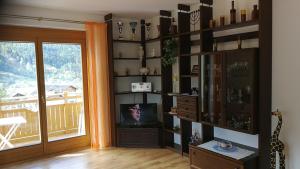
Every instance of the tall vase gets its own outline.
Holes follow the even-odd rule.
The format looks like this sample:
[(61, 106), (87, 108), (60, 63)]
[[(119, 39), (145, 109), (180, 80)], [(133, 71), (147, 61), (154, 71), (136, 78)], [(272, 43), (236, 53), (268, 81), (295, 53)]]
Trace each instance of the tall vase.
[(231, 24), (235, 24), (236, 22), (236, 10), (234, 6), (234, 1), (232, 1), (232, 9), (230, 11), (230, 22)]

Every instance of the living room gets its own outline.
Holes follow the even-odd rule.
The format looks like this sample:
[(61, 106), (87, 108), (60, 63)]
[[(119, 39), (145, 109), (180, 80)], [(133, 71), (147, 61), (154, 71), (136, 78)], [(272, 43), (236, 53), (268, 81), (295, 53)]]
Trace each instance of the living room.
[(297, 159), (299, 148), (298, 116), (299, 105), (297, 99), (300, 94), (297, 89), (300, 82), (298, 76), (299, 68), (296, 53), (299, 40), (297, 19), (299, 2), (292, 0), (283, 1), (275, 0), (225, 0), (221, 1), (205, 0), (182, 0), (148, 1), (126, 0), (122, 1), (110, 0), (97, 1), (67, 0), (57, 1), (19, 0), (1, 1), (0, 15), (0, 168), (103, 168), (107, 169), (130, 168), (161, 168), (226, 169), (243, 168), (247, 169), (284, 168), (297, 169), (300, 165)]

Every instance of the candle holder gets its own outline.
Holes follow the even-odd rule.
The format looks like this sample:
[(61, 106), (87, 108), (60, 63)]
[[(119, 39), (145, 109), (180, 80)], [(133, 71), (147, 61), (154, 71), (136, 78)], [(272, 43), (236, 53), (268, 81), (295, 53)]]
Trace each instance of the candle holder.
[(226, 20), (224, 15), (222, 16), (220, 16), (220, 27), (225, 26), (225, 24)]
[(136, 30), (137, 22), (130, 22), (129, 24), (131, 28), (132, 32), (132, 40), (135, 40), (136, 32)]
[(194, 32), (196, 29), (196, 25), (200, 20), (200, 10), (198, 9), (199, 10), (192, 11), (190, 15), (190, 21), (194, 28)]
[(247, 11), (245, 10), (241, 10), (241, 22), (246, 22), (247, 18), (247, 13), (246, 15)]
[(147, 38), (149, 41), (150, 37), (151, 23), (146, 23), (145, 26), (146, 26), (147, 34)]
[(119, 34), (119, 40), (120, 40), (124, 39), (122, 35), (124, 23), (121, 21), (117, 22), (117, 23)]

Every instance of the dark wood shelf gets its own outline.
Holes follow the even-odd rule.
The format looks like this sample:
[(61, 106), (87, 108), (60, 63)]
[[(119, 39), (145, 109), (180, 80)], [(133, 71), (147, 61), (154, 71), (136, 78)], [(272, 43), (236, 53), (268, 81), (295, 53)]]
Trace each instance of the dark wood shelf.
[(146, 43), (159, 42), (161, 39), (161, 37), (156, 37), (158, 38), (148, 39), (147, 38)]
[(162, 93), (160, 92), (134, 92), (128, 91), (125, 91), (121, 92), (115, 92), (116, 95), (120, 95), (133, 94), (144, 94), (142, 93), (151, 94), (156, 94), (160, 95)]
[(163, 57), (159, 56), (155, 56), (153, 57), (146, 57), (147, 60), (156, 59), (161, 59)]
[(120, 40), (117, 39), (113, 40), (113, 42), (120, 43), (130, 43), (137, 44), (141, 44), (141, 41), (127, 40)]
[(197, 53), (183, 54), (180, 55), (180, 57), (186, 57), (197, 56), (202, 55), (202, 52), (197, 52)]
[(253, 135), (257, 134), (257, 132), (255, 132), (243, 129), (239, 129), (230, 127), (222, 126), (218, 124), (214, 124), (210, 122), (204, 121), (200, 121), (202, 120), (198, 121), (200, 123), (208, 126), (221, 128), (224, 129), (230, 130), (238, 132), (240, 132)]
[(192, 40), (190, 44), (192, 45), (190, 46), (200, 46), (201, 42), (201, 40)]
[(179, 134), (180, 136), (181, 132), (180, 130), (178, 131), (176, 131), (172, 129), (166, 129), (165, 127), (164, 131), (167, 132), (175, 134)]
[[(236, 34), (234, 34), (222, 36), (213, 37), (213, 38), (217, 43), (221, 43), (233, 41), (237, 41), (240, 38), (242, 40), (256, 39), (259, 38), (259, 31), (255, 31), (251, 32), (248, 32)], [(192, 40), (191, 42), (191, 46), (197, 46), (201, 44), (201, 40)], [(202, 54), (204, 53), (199, 53)]]
[(199, 30), (195, 30), (197, 31), (193, 31), (180, 33), (167, 35), (162, 37), (162, 39), (175, 38), (177, 38), (181, 36), (194, 35), (200, 34), (202, 32)]
[(114, 76), (114, 78), (123, 77), (159, 77), (162, 75), (116, 75), (118, 76)]
[(132, 60), (139, 61), (141, 59), (139, 58), (112, 58), (115, 60)]
[(236, 41), (240, 38), (242, 40), (255, 39), (259, 37), (259, 32), (257, 31), (253, 31), (255, 32), (249, 32), (237, 34), (222, 36), (214, 37), (214, 40), (218, 43), (228, 42), (232, 41)]
[(176, 117), (179, 115), (177, 114), (171, 114), (168, 112), (164, 112), (165, 115)]
[(199, 76), (195, 74), (190, 74), (192, 75), (180, 75), (181, 78), (188, 78), (195, 77), (199, 77)]
[(240, 28), (250, 26), (259, 25), (259, 21), (257, 20), (253, 20), (255, 21), (250, 21), (242, 22), (234, 24), (227, 25), (219, 27), (211, 28), (204, 29), (201, 31), (205, 32), (208, 31), (213, 31), (215, 32), (227, 30)]
[(161, 77), (161, 75), (144, 75), (147, 77)]

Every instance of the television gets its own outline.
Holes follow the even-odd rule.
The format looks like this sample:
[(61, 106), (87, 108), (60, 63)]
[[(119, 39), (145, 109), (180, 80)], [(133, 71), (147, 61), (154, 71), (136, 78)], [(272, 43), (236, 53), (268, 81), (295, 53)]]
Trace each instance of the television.
[(121, 104), (120, 107), (120, 124), (124, 126), (141, 126), (154, 125), (158, 123), (157, 112), (157, 105), (156, 103), (152, 103), (150, 104)]

